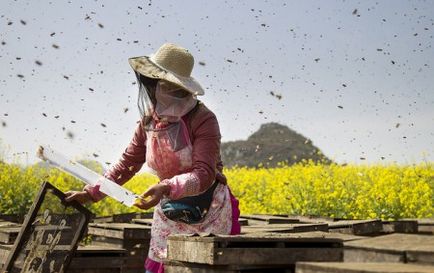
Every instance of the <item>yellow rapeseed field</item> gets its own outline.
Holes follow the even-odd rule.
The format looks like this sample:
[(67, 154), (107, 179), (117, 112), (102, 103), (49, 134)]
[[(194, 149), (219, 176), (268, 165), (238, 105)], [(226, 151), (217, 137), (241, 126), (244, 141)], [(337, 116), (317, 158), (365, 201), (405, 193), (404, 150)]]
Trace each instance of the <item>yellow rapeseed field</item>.
[[(414, 217), (434, 217), (434, 163), (422, 163), (415, 165), (404, 166), (400, 165), (353, 165), (323, 164), (306, 161), (289, 167), (283, 164), (275, 168), (251, 168), (237, 167), (225, 170), (228, 182), (234, 195), (239, 198), (241, 213), (246, 214), (258, 213), (312, 215), (351, 219), (365, 219), (369, 218), (396, 219)], [(0, 163), (0, 214), (19, 213), (25, 213), (30, 206), (41, 182), (48, 181), (64, 191), (81, 189), (83, 184), (72, 177), (56, 169), (48, 169), (35, 166), (24, 168), (15, 165)], [(88, 207), (97, 215), (106, 215), (125, 212), (138, 211), (124, 206), (109, 198)], [(154, 177), (141, 173), (128, 182), (125, 186), (137, 193), (141, 193), (158, 180)]]

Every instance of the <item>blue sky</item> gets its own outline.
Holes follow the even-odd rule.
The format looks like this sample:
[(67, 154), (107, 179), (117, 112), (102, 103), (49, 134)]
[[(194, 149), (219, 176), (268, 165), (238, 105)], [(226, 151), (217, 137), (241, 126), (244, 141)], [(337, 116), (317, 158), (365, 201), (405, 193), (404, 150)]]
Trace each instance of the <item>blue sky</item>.
[(71, 157), (96, 159), (102, 162), (116, 162), (132, 135), (139, 116), (136, 105), (137, 89), (134, 76), (127, 61), (129, 57), (147, 55), (155, 51), (163, 42), (172, 42), (188, 48), (197, 60), (192, 74), (205, 87), (206, 93), (201, 99), (215, 112), (219, 120), (223, 141), (245, 139), (265, 122), (278, 122), (306, 136), (329, 157), (340, 163), (400, 163), (407, 164), (434, 160), (434, 74), (433, 65), (434, 6), (431, 1), (184, 1), (131, 1), (42, 1), (0, 1), (0, 136), (4, 157), (9, 161), (17, 160), (23, 163), (35, 163), (35, 150), (39, 144), (49, 145)]

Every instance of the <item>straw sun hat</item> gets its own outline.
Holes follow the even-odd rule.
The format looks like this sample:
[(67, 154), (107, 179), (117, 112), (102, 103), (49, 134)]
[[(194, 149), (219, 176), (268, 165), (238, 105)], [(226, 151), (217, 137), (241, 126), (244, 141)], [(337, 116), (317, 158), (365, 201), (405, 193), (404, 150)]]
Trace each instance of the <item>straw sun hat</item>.
[(190, 52), (186, 49), (171, 43), (165, 43), (160, 47), (156, 53), (149, 56), (135, 57), (129, 59), (129, 62), (133, 70), (149, 78), (162, 79), (178, 85), (184, 89), (195, 95), (204, 95), (204, 90), (200, 85), (191, 75), (194, 64), (194, 59)]

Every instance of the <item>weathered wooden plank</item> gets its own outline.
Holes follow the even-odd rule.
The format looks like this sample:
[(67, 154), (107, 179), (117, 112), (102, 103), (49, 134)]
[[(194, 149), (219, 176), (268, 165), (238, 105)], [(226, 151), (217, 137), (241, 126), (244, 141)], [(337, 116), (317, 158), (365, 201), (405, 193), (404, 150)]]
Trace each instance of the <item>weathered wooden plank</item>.
[(147, 255), (149, 248), (150, 239), (121, 239), (111, 238), (98, 236), (93, 238), (92, 244), (94, 245), (109, 246), (114, 246), (121, 247), (127, 250), (128, 251), (127, 255), (130, 256), (143, 256), (143, 257)]
[(7, 221), (0, 221), (0, 228), (9, 227), (20, 227), (21, 225), (21, 224), (13, 222)]
[[(336, 233), (332, 233), (320, 231), (313, 231), (311, 232), (303, 232), (294, 234), (294, 236), (300, 237), (311, 238), (333, 238), (342, 240), (344, 242), (358, 240), (367, 238), (364, 236), (359, 236), (350, 234)], [(284, 236), (288, 236), (285, 233)]]
[(95, 257), (96, 256), (90, 257), (74, 257), (71, 262), (70, 267), (73, 270), (82, 269), (80, 270), (89, 269), (119, 269), (120, 272), (120, 270), (124, 264), (124, 257), (120, 257), (114, 256), (116, 257), (108, 256), (103, 257), (99, 256)]
[(378, 262), (399, 263), (403, 263), (406, 261), (405, 252), (403, 251), (376, 250), (368, 249), (348, 248), (344, 247), (344, 262), (357, 262), (361, 263), (366, 262)]
[(382, 229), (382, 224), (381, 220), (340, 220), (342, 221), (330, 222), (328, 224), (329, 228), (329, 232), (339, 232), (348, 234), (361, 235), (375, 235), (380, 233)]
[(77, 251), (75, 256), (78, 257), (93, 256), (96, 254), (103, 256), (105, 255), (112, 256), (123, 256), (126, 254), (126, 250), (124, 248), (109, 246), (91, 245), (88, 245), (84, 246), (78, 246)]
[(4, 245), (0, 244), (0, 272), (2, 272), (1, 269), (5, 263), (11, 249), (13, 245)]
[(136, 240), (138, 239), (131, 240), (125, 239), (127, 240), (113, 238), (101, 237), (97, 236), (99, 237), (93, 238), (92, 245), (103, 246), (114, 246), (121, 247), (127, 251), (127, 256), (132, 257), (138, 256), (142, 258), (146, 256), (148, 253), (150, 240), (148, 239), (144, 239)]
[(244, 221), (247, 221), (247, 225), (245, 226), (264, 226), (268, 225), (265, 221), (261, 220), (250, 219), (240, 218), (241, 219)]
[(300, 248), (294, 247), (292, 248), (220, 248), (216, 249), (214, 264), (225, 264), (223, 265), (232, 264), (271, 265), (281, 265), (294, 264), (299, 261), (343, 261), (343, 248), (316, 248), (302, 247)]
[(152, 226), (153, 220), (154, 219), (133, 219), (132, 222), (136, 224), (139, 224), (148, 226)]
[(242, 226), (247, 226), (248, 224), (248, 219), (239, 218), (238, 221), (241, 227)]
[(114, 238), (99, 236), (93, 236), (92, 240), (92, 244), (95, 245), (118, 246), (126, 249), (139, 248), (145, 248), (149, 247), (149, 245), (150, 239), (124, 239)]
[(434, 218), (421, 218), (417, 219), (414, 220), (417, 220), (420, 225), (434, 225)]
[(305, 262), (301, 262), (296, 264), (296, 273), (382, 273), (430, 273), (434, 272), (434, 266), (427, 266), (410, 264), (394, 263), (337, 263), (333, 262), (329, 263)]
[[(123, 273), (121, 270), (121, 268), (117, 268), (97, 268), (87, 269), (77, 268), (78, 269), (71, 268), (67, 268), (69, 269), (65, 272), (68, 273)], [(137, 269), (136, 272), (138, 272)]]
[(124, 213), (122, 214), (114, 214), (114, 215), (98, 217), (93, 220), (94, 223), (131, 223), (133, 219), (152, 219), (153, 215), (153, 213)]
[(148, 229), (142, 225), (138, 224), (130, 223), (89, 223), (89, 226), (116, 230), (123, 230), (127, 228), (132, 229)]
[(418, 223), (418, 230), (421, 234), (422, 233), (434, 234), (434, 218), (425, 218), (421, 219), (417, 219)]
[(397, 262), (411, 262), (434, 263), (434, 236), (430, 235), (410, 234), (404, 234), (397, 233), (393, 234), (343, 243), (345, 247), (344, 257), (345, 261), (352, 262), (369, 262), (367, 261), (380, 262), (388, 261)]
[(0, 228), (0, 243), (7, 244), (13, 244), (15, 241), (21, 229), (21, 227), (19, 226), (17, 227), (4, 227)]
[(13, 222), (21, 224), (24, 220), (26, 215), (22, 214), (0, 214), (0, 220), (5, 221)]
[(401, 234), (397, 233), (395, 234), (385, 235), (376, 237), (368, 238), (361, 240), (354, 241), (345, 243), (345, 247), (362, 248), (374, 249), (383, 250), (396, 250), (403, 251), (412, 250), (416, 250), (428, 248), (434, 250), (434, 236), (427, 235), (413, 234)]
[(301, 222), (297, 219), (280, 216), (269, 215), (263, 214), (253, 214), (251, 215), (241, 215), (240, 218), (245, 219), (252, 220), (256, 220), (264, 222), (268, 224), (282, 224), (297, 223)]
[(119, 246), (123, 247), (126, 240), (120, 238), (106, 237), (107, 236), (92, 235), (92, 244), (101, 245), (115, 246)]
[(429, 246), (419, 247), (418, 246), (418, 250), (407, 250), (406, 253), (406, 261), (409, 263), (413, 263), (430, 264), (434, 265), (434, 245)]
[(311, 243), (315, 244), (320, 243), (331, 243), (329, 244), (337, 243), (341, 244), (342, 240), (334, 238), (319, 238), (303, 236), (300, 235), (304, 233), (290, 234), (268, 233), (259, 234), (259, 236), (256, 234), (234, 235), (215, 235), (208, 233), (203, 233), (194, 235), (184, 234), (174, 234), (169, 236), (169, 240), (174, 241), (186, 241), (209, 242), (216, 242), (220, 244), (226, 244), (226, 245), (230, 243), (234, 244), (239, 243), (247, 244), (252, 243), (268, 243), (272, 242), (279, 243)]
[(143, 225), (138, 224), (118, 223), (93, 223), (89, 224), (88, 233), (89, 235), (103, 236), (112, 238), (127, 239), (150, 239), (151, 227)]
[(99, 236), (111, 238), (123, 239), (124, 238), (124, 234), (123, 230), (116, 230), (103, 228), (88, 226), (88, 235), (97, 236)]
[(214, 264), (215, 256), (216, 243), (212, 241), (204, 242), (197, 241), (179, 240), (171, 240), (169, 236), (167, 250), (167, 259), (170, 260), (182, 261), (195, 263)]
[(267, 273), (271, 272), (278, 273), (293, 273), (295, 266), (293, 265), (288, 265), (284, 267), (272, 265), (210, 265), (191, 263), (175, 261), (165, 260), (164, 262), (165, 272), (168, 273), (245, 273), (249, 273), (253, 272), (258, 273)]
[(287, 216), (291, 218), (297, 219), (301, 222), (299, 223), (326, 223), (338, 221), (338, 219), (329, 217), (319, 216), (310, 216), (292, 215)]
[(125, 223), (121, 224), (117, 223), (93, 223), (91, 228), (89, 226), (89, 234), (92, 234), (93, 240), (91, 244), (111, 246), (120, 246), (127, 250), (126, 257), (124, 259), (124, 264), (122, 268), (122, 272), (132, 270), (136, 272), (142, 271), (143, 269), (145, 257), (147, 256), (149, 249), (151, 227), (139, 224), (129, 224)]
[(141, 270), (138, 270), (138, 268), (124, 268), (124, 266), (121, 270), (121, 273), (137, 273), (144, 272), (143, 269), (144, 266), (142, 264)]
[(328, 231), (328, 224), (266, 224), (268, 225), (263, 225), (241, 226), (241, 233), (247, 233), (268, 232), (292, 233), (300, 232), (319, 231)]
[(265, 264), (291, 264), (298, 260), (323, 261), (343, 261), (343, 255), (342, 242), (340, 239), (328, 238), (308, 238), (298, 237), (268, 236), (260, 237), (246, 236), (196, 237), (175, 235), (168, 238), (168, 260), (182, 261), (193, 263), (200, 263), (213, 265), (246, 264), (254, 265)]
[(124, 257), (124, 264), (122, 267), (122, 272), (127, 269), (135, 269), (139, 271), (143, 270), (146, 257), (148, 256), (146, 255), (142, 255), (144, 256), (136, 256)]
[(415, 220), (399, 220), (395, 221), (382, 221), (383, 227), (382, 232), (385, 233), (418, 233), (418, 222)]
[(418, 232), (420, 233), (424, 233), (434, 235), (434, 225), (420, 225), (419, 223), (418, 228)]

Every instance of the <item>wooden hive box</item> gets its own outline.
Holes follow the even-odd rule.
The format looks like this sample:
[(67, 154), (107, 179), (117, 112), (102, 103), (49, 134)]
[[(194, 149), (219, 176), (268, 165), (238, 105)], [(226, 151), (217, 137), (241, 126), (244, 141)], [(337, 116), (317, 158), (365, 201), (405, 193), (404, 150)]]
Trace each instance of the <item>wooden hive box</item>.
[(328, 231), (328, 225), (324, 223), (310, 224), (294, 223), (296, 224), (275, 224), (257, 225), (241, 226), (241, 234), (246, 234), (262, 232), (285, 233), (311, 232), (312, 231)]
[(345, 262), (393, 262), (416, 263), (434, 264), (434, 236), (430, 235), (410, 234), (405, 234), (395, 233), (393, 234), (387, 235), (353, 241), (344, 243), (344, 258)]
[(122, 214), (116, 214), (107, 216), (103, 216), (95, 218), (93, 221), (95, 223), (129, 223), (133, 222), (134, 219), (152, 219), (153, 214), (151, 213), (124, 213)]
[(343, 241), (341, 242), (346, 242), (364, 239), (368, 238), (365, 236), (359, 236), (350, 234), (336, 233), (332, 233), (321, 231), (313, 231), (311, 232), (307, 232), (297, 233), (296, 236), (302, 238), (300, 237), (311, 238), (330, 238), (339, 239)]
[(267, 266), (256, 265), (208, 265), (175, 261), (170, 261), (166, 260), (164, 263), (165, 273), (267, 273), (271, 272), (276, 273), (294, 273), (295, 265), (288, 265), (284, 266), (274, 265), (265, 265)]
[(418, 230), (420, 233), (424, 233), (433, 234), (434, 236), (434, 218), (426, 218), (424, 219), (417, 219), (418, 225)]
[(16, 223), (20, 224), (23, 223), (24, 220), (26, 215), (24, 214), (0, 214), (0, 221), (7, 221)]
[(93, 236), (93, 242), (101, 244), (113, 245), (117, 245), (124, 248), (129, 249), (139, 244), (145, 245), (149, 245), (150, 236), (151, 232), (151, 227), (146, 225), (123, 223), (90, 223), (88, 229), (88, 234)]
[(349, 234), (360, 235), (379, 235), (383, 228), (381, 220), (342, 220), (334, 222), (328, 222), (328, 228), (329, 232), (337, 232)]
[(415, 220), (398, 220), (396, 221), (382, 221), (383, 226), (382, 233), (418, 233), (418, 222)]
[(93, 240), (91, 244), (122, 247), (127, 251), (124, 265), (122, 269), (122, 273), (137, 272), (144, 269), (144, 262), (149, 250), (149, 244), (151, 235), (151, 226), (139, 224), (119, 223), (90, 223), (88, 230), (88, 234), (92, 235)]
[(337, 263), (333, 262), (329, 263), (301, 262), (296, 264), (296, 273), (430, 273), (434, 272), (434, 266), (416, 265), (412, 264), (392, 263)]
[(242, 235), (232, 236), (228, 235), (210, 236), (171, 235), (168, 239), (168, 255), (165, 265), (168, 272), (182, 272), (180, 268), (187, 267), (194, 270), (190, 272), (201, 272), (206, 269), (210, 270), (212, 269), (221, 270), (216, 272), (235, 272), (250, 269), (287, 269), (293, 267), (297, 261), (343, 261), (343, 255), (342, 240), (334, 238), (327, 238), (301, 237), (294, 234), (264, 234), (258, 235)]
[(125, 265), (125, 256), (127, 252), (125, 249), (117, 247), (103, 246), (97, 246), (91, 245), (89, 246), (79, 246), (75, 255), (72, 260), (69, 268), (65, 273), (121, 273), (122, 269)]
[(7, 225), (5, 226), (0, 227), (0, 243), (3, 244), (13, 244), (15, 241), (21, 229), (21, 226), (10, 226)]
[(249, 225), (256, 224), (284, 224), (299, 223), (300, 221), (299, 219), (280, 216), (261, 214), (253, 214), (251, 215), (241, 215), (240, 217), (242, 221), (247, 220)]

